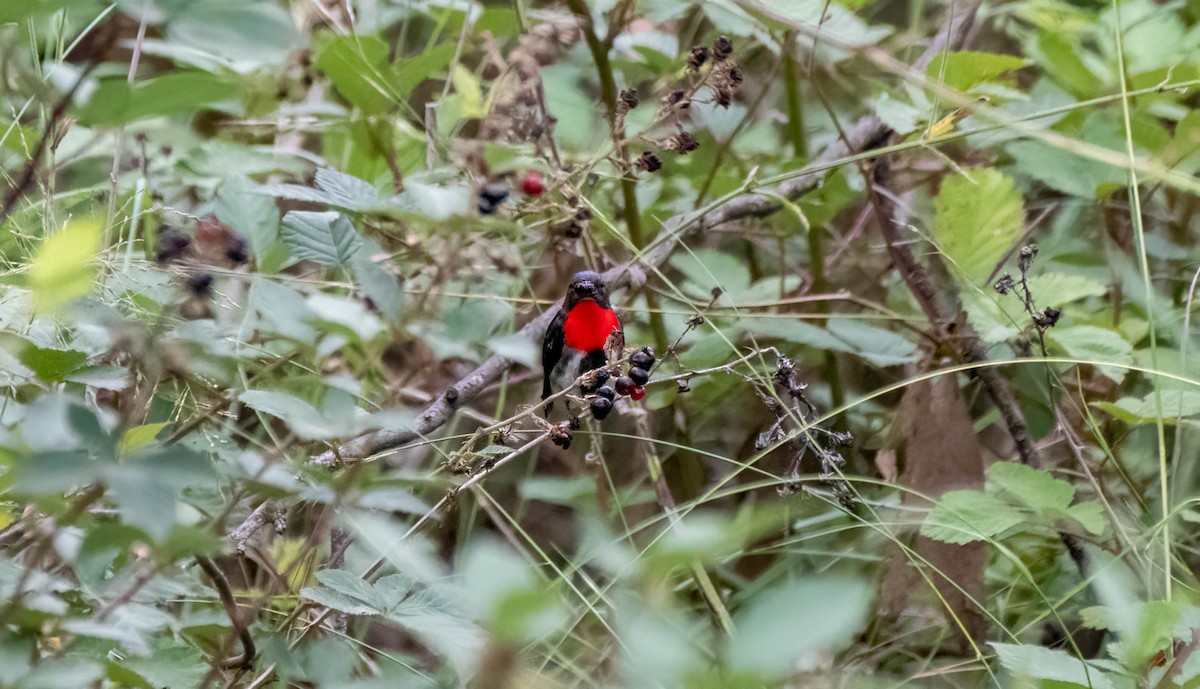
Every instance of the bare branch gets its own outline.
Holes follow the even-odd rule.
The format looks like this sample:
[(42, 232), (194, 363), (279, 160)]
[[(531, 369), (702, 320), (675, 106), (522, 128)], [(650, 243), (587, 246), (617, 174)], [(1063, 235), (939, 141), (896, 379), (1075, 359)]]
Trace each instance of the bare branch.
[[(642, 256), (606, 272), (603, 277), (613, 290), (626, 288), (666, 262), (680, 241), (694, 233), (746, 218), (770, 216), (783, 208), (777, 197), (794, 200), (818, 187), (834, 163), (853, 154), (882, 147), (892, 130), (873, 114), (864, 117), (846, 131), (846, 139), (833, 142), (807, 167), (810, 171), (787, 180), (769, 194), (747, 192), (718, 205), (674, 216), (664, 221), (660, 232)], [(512, 366), (512, 361), (500, 356), (491, 356), (467, 376), (450, 387), (423, 411), (412, 430), (379, 430), (342, 443), (336, 450), (327, 451), (313, 458), (313, 463), (334, 468), (347, 460), (360, 459), (401, 447), (432, 433), (449, 421), (457, 409), (468, 403)], [(922, 70), (946, 45), (959, 46), (970, 28), (978, 6), (977, 1), (957, 11), (955, 18), (940, 31), (914, 65), (914, 69)], [(558, 302), (523, 327), (519, 334), (535, 341), (539, 340), (562, 302)]]

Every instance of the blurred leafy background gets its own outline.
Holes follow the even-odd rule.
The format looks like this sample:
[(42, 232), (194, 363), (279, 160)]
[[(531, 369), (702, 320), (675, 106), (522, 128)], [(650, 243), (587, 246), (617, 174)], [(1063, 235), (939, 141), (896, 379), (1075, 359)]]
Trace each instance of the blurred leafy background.
[[(1200, 679), (1196, 486), (1200, 356), (1190, 350), (1200, 161), (1200, 1), (566, 0), (564, 4), (449, 0), (7, 0), (0, 4), (0, 382), (0, 687), (658, 687), (899, 686), (1194, 687)], [(614, 416), (570, 427), (536, 409), (541, 331), (572, 271), (607, 270), (631, 347), (654, 346), (659, 359), (643, 401), (619, 400)]]

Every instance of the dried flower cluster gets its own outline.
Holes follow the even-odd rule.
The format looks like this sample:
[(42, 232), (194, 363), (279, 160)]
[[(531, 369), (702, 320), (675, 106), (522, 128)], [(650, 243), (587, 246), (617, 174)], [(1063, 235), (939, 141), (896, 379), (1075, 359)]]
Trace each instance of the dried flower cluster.
[(696, 150), (700, 144), (696, 137), (684, 128), (683, 117), (690, 109), (698, 94), (711, 93), (711, 98), (699, 101), (713, 103), (727, 109), (732, 103), (735, 95), (744, 78), (740, 67), (732, 58), (734, 47), (732, 42), (727, 36), (721, 36), (710, 46), (694, 46), (689, 53), (687, 63), (692, 83), (685, 89), (677, 89), (669, 92), (661, 100), (659, 118), (674, 123), (677, 129), (676, 133), (658, 142), (662, 148), (684, 155)]
[(1009, 272), (1002, 275), (993, 285), (993, 289), (1000, 295), (1015, 294), (1021, 301), (1037, 332), (1043, 355), (1045, 355), (1044, 332), (1057, 324), (1062, 315), (1061, 309), (1055, 307), (1037, 308), (1028, 280), (1030, 269), (1038, 252), (1037, 245), (1026, 245), (1021, 247), (1018, 256), (1018, 267), (1021, 279), (1015, 279)]

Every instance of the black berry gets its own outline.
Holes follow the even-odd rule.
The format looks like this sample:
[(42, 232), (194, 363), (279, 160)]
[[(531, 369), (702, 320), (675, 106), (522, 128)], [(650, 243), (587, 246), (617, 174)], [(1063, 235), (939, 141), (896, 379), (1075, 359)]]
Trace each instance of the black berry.
[(233, 234), (228, 239), (228, 243), (225, 254), (226, 258), (236, 266), (244, 264), (249, 260), (249, 249), (247, 241), (241, 235)]
[(204, 273), (187, 278), (186, 284), (188, 291), (195, 296), (205, 298), (211, 296), (212, 290), (212, 285), (214, 280), (211, 274)]
[(158, 229), (158, 239), (156, 247), (156, 263), (165, 264), (183, 257), (190, 250), (192, 241), (188, 235), (175, 228), (168, 226), (164, 226)]
[(645, 385), (649, 380), (649, 374), (646, 369), (634, 366), (629, 369), (628, 374), (629, 378), (631, 378), (634, 383), (638, 385)]
[(480, 199), (485, 199), (493, 206), (498, 205), (506, 199), (509, 194), (509, 190), (506, 185), (499, 183), (490, 183), (483, 186), (480, 192)]
[(634, 353), (630, 359), (631, 366), (643, 369), (648, 370), (654, 365), (655, 361), (653, 355), (643, 350), (641, 350)]
[(607, 368), (595, 369), (594, 379), (597, 386), (603, 385), (609, 381), (611, 377), (611, 375)]
[(595, 394), (602, 398), (613, 400), (616, 396), (616, 391), (612, 387), (605, 385), (596, 388)]
[(603, 397), (596, 397), (591, 403), (591, 410), (593, 417), (597, 420), (602, 420), (608, 416), (612, 409), (613, 405), (612, 401)]

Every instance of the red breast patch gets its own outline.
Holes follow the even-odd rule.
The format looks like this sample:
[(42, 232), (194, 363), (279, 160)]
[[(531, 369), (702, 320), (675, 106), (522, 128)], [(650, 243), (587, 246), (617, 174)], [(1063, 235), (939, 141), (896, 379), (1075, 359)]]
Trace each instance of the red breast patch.
[(585, 300), (576, 305), (567, 315), (564, 326), (565, 341), (568, 346), (586, 352), (603, 349), (610, 334), (619, 328), (619, 319), (613, 310), (604, 308), (590, 300)]

